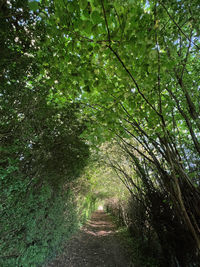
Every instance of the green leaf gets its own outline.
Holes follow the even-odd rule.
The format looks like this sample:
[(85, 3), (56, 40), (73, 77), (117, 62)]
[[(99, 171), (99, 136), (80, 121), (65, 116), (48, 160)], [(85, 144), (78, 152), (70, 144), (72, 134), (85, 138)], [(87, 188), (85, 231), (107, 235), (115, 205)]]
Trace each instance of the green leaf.
[(75, 11), (75, 7), (74, 2), (70, 2), (69, 4), (68, 2), (67, 9), (69, 12), (74, 12)]
[(91, 18), (93, 22), (93, 23), (97, 24), (101, 22), (101, 18), (100, 14), (96, 11), (93, 11), (91, 14)]
[(28, 3), (30, 9), (35, 12), (35, 10), (36, 12), (39, 7), (39, 3), (36, 1), (32, 1)]
[(84, 22), (82, 26), (85, 32), (89, 34), (91, 33), (92, 24), (91, 21), (88, 20), (84, 21)]
[(88, 5), (88, 1), (86, 0), (80, 0), (80, 8), (84, 10)]

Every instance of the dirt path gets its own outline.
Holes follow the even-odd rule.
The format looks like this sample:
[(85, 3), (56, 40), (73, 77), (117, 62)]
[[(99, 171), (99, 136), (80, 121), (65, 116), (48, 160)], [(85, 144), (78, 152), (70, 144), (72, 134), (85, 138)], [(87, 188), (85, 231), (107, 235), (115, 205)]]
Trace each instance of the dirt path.
[(54, 261), (47, 265), (47, 267), (128, 267), (132, 266), (129, 259), (127, 252), (123, 248), (121, 244), (118, 236), (116, 236), (116, 226), (112, 222), (109, 216), (102, 211), (96, 211), (86, 225), (69, 241), (65, 247), (63, 254), (56, 258)]

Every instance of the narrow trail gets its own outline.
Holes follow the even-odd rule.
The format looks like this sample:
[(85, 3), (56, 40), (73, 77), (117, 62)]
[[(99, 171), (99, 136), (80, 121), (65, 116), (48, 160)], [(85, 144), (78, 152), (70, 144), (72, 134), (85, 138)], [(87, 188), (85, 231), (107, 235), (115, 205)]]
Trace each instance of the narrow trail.
[(102, 211), (98, 211), (93, 214), (91, 218), (88, 222), (66, 245), (62, 254), (57, 257), (53, 262), (49, 263), (46, 267), (131, 267), (130, 258), (127, 252), (123, 247), (120, 242), (119, 238), (116, 234), (116, 227), (113, 223), (108, 215)]

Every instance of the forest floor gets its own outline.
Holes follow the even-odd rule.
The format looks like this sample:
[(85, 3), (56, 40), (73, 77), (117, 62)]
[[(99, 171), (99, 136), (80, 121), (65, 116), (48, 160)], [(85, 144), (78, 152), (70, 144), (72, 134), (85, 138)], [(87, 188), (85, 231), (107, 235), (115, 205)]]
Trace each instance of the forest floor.
[(91, 218), (83, 228), (70, 239), (67, 243), (64, 248), (63, 253), (45, 267), (109, 267), (129, 267), (133, 266), (130, 262), (130, 257), (129, 253), (121, 241), (119, 235), (117, 235), (117, 229), (116, 225), (112, 221), (111, 217), (102, 211), (94, 212)]

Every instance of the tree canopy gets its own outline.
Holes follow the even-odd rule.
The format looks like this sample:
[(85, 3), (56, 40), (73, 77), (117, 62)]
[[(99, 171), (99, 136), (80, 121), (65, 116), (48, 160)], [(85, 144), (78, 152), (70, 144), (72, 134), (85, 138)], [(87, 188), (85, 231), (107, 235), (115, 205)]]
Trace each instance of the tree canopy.
[[(63, 188), (70, 188), (71, 182), (81, 175), (89, 157), (89, 150), (100, 150), (107, 165), (113, 169), (116, 176), (125, 185), (134, 201), (142, 205), (148, 215), (145, 220), (152, 226), (156, 233), (168, 262), (168, 266), (175, 266), (176, 262), (185, 267), (191, 261), (190, 255), (198, 255), (200, 248), (200, 214), (199, 210), (200, 200), (199, 184), (200, 170), (200, 89), (199, 85), (200, 57), (200, 30), (199, 17), (200, 5), (198, 0), (155, 0), (149, 1), (139, 0), (74, 0), (8, 1), (4, 0), (0, 5), (1, 39), (0, 47), (1, 55), (1, 84), (0, 101), (1, 123), (1, 170), (3, 192), (1, 196), (4, 222), (4, 242), (3, 251), (7, 250), (7, 244), (13, 240), (22, 244), (18, 250), (13, 246), (10, 251), (5, 253), (4, 258), (20, 257), (27, 248), (31, 250), (41, 240), (34, 237), (24, 243), (23, 238), (28, 229), (36, 229), (28, 222), (33, 214), (39, 219), (48, 217), (49, 199), (55, 200), (58, 191), (62, 199)], [(14, 227), (8, 222), (13, 215), (23, 219)], [(185, 258), (178, 254), (180, 242), (188, 243), (184, 248)], [(170, 234), (179, 230), (180, 237), (178, 241), (170, 241), (175, 235)], [(85, 171), (85, 176), (97, 177), (91, 166), (91, 172)], [(35, 213), (40, 204), (43, 216)], [(28, 220), (23, 224), (25, 216)], [(21, 265), (25, 262), (21, 257)], [(104, 149), (108, 144), (109, 150)]]

